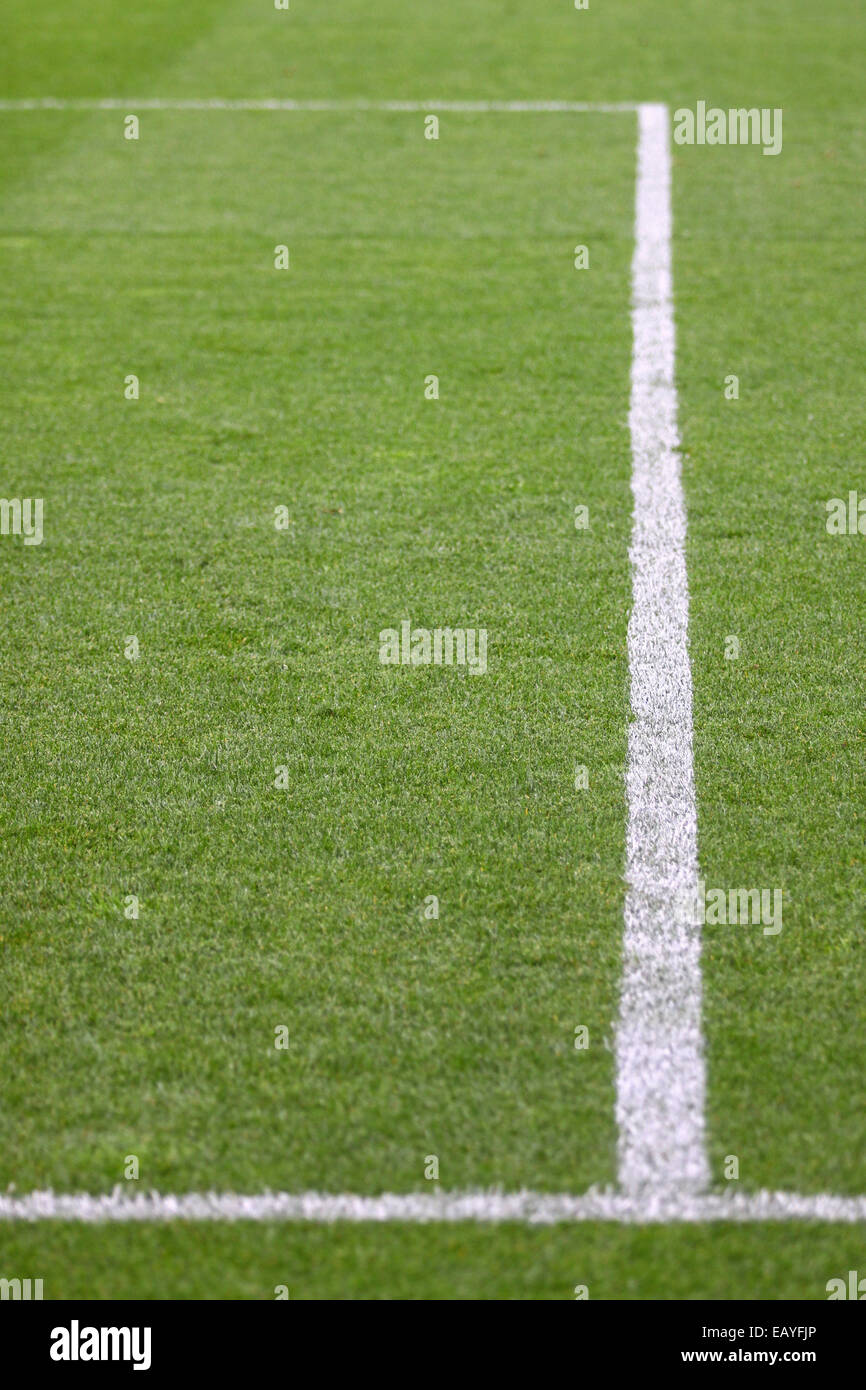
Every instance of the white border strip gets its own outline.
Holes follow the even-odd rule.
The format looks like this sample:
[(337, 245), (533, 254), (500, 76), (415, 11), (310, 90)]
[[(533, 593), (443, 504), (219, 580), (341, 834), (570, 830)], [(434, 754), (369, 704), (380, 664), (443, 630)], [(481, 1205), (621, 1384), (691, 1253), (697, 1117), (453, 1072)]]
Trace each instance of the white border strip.
[(638, 115), (635, 245), (632, 267), (633, 349), (629, 422), (632, 442), (634, 513), (630, 554), (633, 580), (633, 606), (628, 629), (632, 714), (628, 740), (626, 890), (620, 1013), (616, 1037), (616, 1064), (619, 1184), (625, 1194), (653, 1192), (699, 1193), (707, 1189), (710, 1177), (704, 1139), (705, 1075), (701, 1026), (700, 931), (688, 906), (697, 900), (697, 824), (692, 751), (692, 682), (688, 650), (688, 588), (685, 557), (686, 519), (679, 464), (671, 253), (671, 171), (668, 110), (662, 104), (641, 104)]
[(639, 109), (639, 103), (601, 103), (566, 101), (463, 101), (459, 100), (429, 101), (378, 101), (359, 99), (316, 99), (302, 100), (269, 98), (257, 99), (189, 98), (121, 98), (87, 99), (47, 98), (0, 99), (0, 111), (9, 112), (39, 111), (86, 111), (119, 110), (134, 112), (142, 110), (203, 111), (365, 112), (382, 112), (545, 113), (633, 112)]
[(230, 1193), (132, 1194), (118, 1187), (106, 1195), (65, 1195), (46, 1190), (19, 1196), (0, 1196), (0, 1222), (72, 1221), (79, 1223), (206, 1221), (224, 1222), (379, 1223), (401, 1222), (416, 1224), (472, 1222), (486, 1224), (513, 1222), (541, 1225), (595, 1221), (628, 1224), (723, 1222), (741, 1223), (801, 1220), (846, 1223), (866, 1222), (866, 1196), (799, 1195), (775, 1192), (676, 1195), (656, 1193), (637, 1197), (593, 1190), (581, 1196), (522, 1191), (511, 1194), (495, 1191), (433, 1192), (369, 1196), (310, 1192), (243, 1195)]

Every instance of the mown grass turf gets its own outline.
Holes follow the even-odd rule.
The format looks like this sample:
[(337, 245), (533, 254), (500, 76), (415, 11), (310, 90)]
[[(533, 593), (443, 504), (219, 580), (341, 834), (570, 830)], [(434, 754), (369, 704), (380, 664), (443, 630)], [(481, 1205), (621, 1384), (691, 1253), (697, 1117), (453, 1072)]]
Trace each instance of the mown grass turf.
[[(726, 1154), (739, 1156), (741, 1181), (762, 1186), (855, 1192), (866, 1191), (866, 1119), (861, 1101), (866, 1022), (862, 1006), (865, 949), (863, 623), (866, 600), (866, 537), (828, 535), (826, 501), (865, 486), (862, 458), (864, 333), (858, 298), (863, 258), (863, 123), (852, 110), (796, 106), (788, 117), (784, 154), (775, 160), (728, 148), (714, 170), (686, 148), (676, 162), (681, 399), (689, 516), (697, 781), (702, 872), (709, 886), (782, 888), (784, 925), (778, 935), (764, 936), (760, 927), (707, 926), (704, 933), (705, 1024), (710, 1058), (710, 1127), (715, 1175), (722, 1178)], [(724, 379), (739, 376), (739, 400), (724, 399)], [(725, 660), (728, 635), (739, 636), (740, 656)]]
[[(423, 1185), (424, 1155), (437, 1153), (443, 1183), (580, 1189), (614, 1177), (611, 1041), (621, 934), (629, 521), (627, 394), (634, 123), (630, 116), (443, 116), (439, 142), (424, 142), (421, 115), (143, 113), (140, 142), (122, 140), (122, 112), (0, 114), (0, 305), (5, 496), (45, 496), (46, 541), (39, 549), (1, 538), (3, 740), (1, 1183), (101, 1190), (121, 1178), (125, 1155), (138, 1154), (145, 1186), (404, 1190)], [(274, 13), (256, 1), (129, 7), (106, 0), (43, 16), (37, 42), (29, 5), (6, 7), (2, 95), (639, 98), (785, 107), (785, 151), (677, 149), (675, 279), (687, 495), (701, 863), (709, 885), (785, 887), (784, 931), (708, 930), (704, 962), (714, 1174), (736, 1153), (743, 1185), (863, 1192), (862, 989), (862, 562), (857, 539), (825, 535), (823, 501), (860, 485), (862, 349), (855, 311), (863, 209), (853, 184), (862, 164), (853, 4), (628, 6), (334, 4)], [(3, 1267), (34, 1254), (60, 1294), (267, 1297), (284, 1250), (297, 1252), (305, 1296), (562, 1296), (587, 1281), (594, 1296), (820, 1297), (827, 1278), (856, 1265), (857, 1232), (767, 1227), (631, 1232), (250, 1229), (77, 1231), (52, 1226), (0, 1233)], [(489, 628), (489, 674), (380, 668), (377, 632), (402, 620)], [(572, 270), (575, 243), (591, 246), (591, 270)], [(575, 503), (590, 505), (590, 531), (573, 531)], [(291, 245), (291, 271), (272, 270), (279, 242)], [(589, 766), (590, 792), (573, 791), (574, 764)], [(426, 894), (440, 896), (439, 922), (419, 916)], [(122, 917), (125, 894), (141, 896), (139, 922)], [(722, 659), (729, 632), (743, 642), (739, 663)], [(273, 530), (274, 506), (290, 508), (291, 531)], [(727, 373), (740, 375), (740, 401), (722, 397)], [(140, 401), (122, 398), (129, 372), (141, 377)], [(427, 374), (440, 376), (441, 400), (423, 400)], [(273, 789), (274, 765), (290, 767), (290, 790)], [(278, 1023), (290, 1027), (288, 1053), (271, 1045)], [(589, 1052), (571, 1046), (579, 1023), (590, 1027)], [(142, 644), (137, 664), (122, 656), (128, 634)], [(590, 1249), (593, 1275), (566, 1272)]]
[(43, 1277), (45, 1299), (274, 1299), (278, 1285), (287, 1287), (290, 1300), (398, 1299), (575, 1300), (577, 1286), (584, 1286), (588, 1299), (639, 1300), (754, 1299), (763, 1301), (827, 1299), (826, 1282), (863, 1266), (862, 1230), (855, 1227), (784, 1224), (622, 1227), (599, 1223), (568, 1227), (348, 1225), (327, 1228), (243, 1223), (233, 1226), (179, 1223), (166, 1226), (83, 1228), (59, 1222), (0, 1231), (2, 1266), (26, 1277)]
[[(36, 157), (8, 191), (7, 318), (29, 330), (5, 381), (17, 464), (7, 490), (46, 497), (45, 546), (4, 548), (8, 690), (16, 700), (6, 759), (7, 843), (17, 846), (8, 894), (5, 1038), (16, 1069), (6, 1088), (5, 1179), (103, 1189), (138, 1155), (142, 1180), (163, 1188), (301, 1186), (371, 1191), (423, 1184), (426, 1155), (438, 1156), (442, 1182), (564, 1187), (614, 1176), (610, 1030), (618, 977), (626, 679), (628, 460), (626, 432), (632, 123), (463, 120), (428, 144), (421, 119), (155, 114), (148, 119), (139, 145), (123, 142), (119, 117), (95, 116), (59, 164)], [(488, 673), (381, 667), (378, 632), (407, 618), (425, 626), (483, 626), (489, 633)], [(576, 239), (593, 242), (592, 274), (572, 268)], [(274, 244), (291, 243), (291, 272), (274, 270)], [(576, 503), (590, 506), (590, 531), (574, 530)], [(141, 899), (138, 923), (123, 918), (126, 894)], [(574, 790), (578, 763), (590, 767), (590, 792)], [(289, 506), (291, 530), (274, 530), (276, 505)], [(428, 894), (440, 898), (438, 922), (420, 914)], [(124, 378), (140, 377), (141, 399), (124, 399)], [(440, 400), (423, 395), (428, 373), (440, 377)], [(277, 1026), (289, 1027), (289, 1051), (274, 1050)], [(574, 1050), (577, 1025), (589, 1027), (589, 1050)], [(280, 765), (289, 767), (288, 791), (273, 786)], [(134, 634), (141, 659), (123, 657)]]

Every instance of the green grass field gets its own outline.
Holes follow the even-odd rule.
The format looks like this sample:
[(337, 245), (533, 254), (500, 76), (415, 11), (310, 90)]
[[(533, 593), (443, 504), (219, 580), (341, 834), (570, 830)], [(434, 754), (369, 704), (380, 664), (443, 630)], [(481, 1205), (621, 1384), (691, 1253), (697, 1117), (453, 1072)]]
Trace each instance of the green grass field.
[[(0, 111), (0, 411), (3, 423), (2, 497), (44, 497), (44, 544), (0, 536), (2, 769), (0, 784), (0, 1189), (416, 1192), (436, 1154), (441, 1186), (580, 1192), (616, 1182), (612, 1037), (621, 969), (630, 589), (629, 272), (634, 242), (635, 115), (443, 113), (433, 142), (419, 112), (140, 111), (140, 139), (125, 140), (120, 110)], [(657, 5), (640, 0), (439, 3), (233, 0), (84, 1), (34, 19), (32, 5), (7, 0), (0, 33), (0, 98), (197, 98), (438, 99), (642, 100), (784, 108), (784, 151), (677, 147), (674, 162), (674, 284), (688, 541), (700, 865), (707, 883), (783, 886), (784, 931), (706, 930), (703, 958), (709, 1148), (715, 1185), (737, 1155), (740, 1188), (866, 1194), (863, 624), (866, 538), (827, 535), (825, 500), (864, 489), (861, 15), (853, 0)], [(866, 1261), (862, 1226), (697, 1227), (96, 1227), (0, 1224), (0, 1274), (44, 1275), (46, 1297), (267, 1298), (284, 1282), (294, 1298), (568, 1298), (581, 1282), (594, 1298), (824, 1298), (826, 1280)], [(403, 622), (488, 630), (488, 672), (380, 665), (379, 632)], [(575, 244), (590, 247), (589, 270), (574, 270)], [(139, 1159), (139, 1183), (123, 1182), (127, 1156)]]

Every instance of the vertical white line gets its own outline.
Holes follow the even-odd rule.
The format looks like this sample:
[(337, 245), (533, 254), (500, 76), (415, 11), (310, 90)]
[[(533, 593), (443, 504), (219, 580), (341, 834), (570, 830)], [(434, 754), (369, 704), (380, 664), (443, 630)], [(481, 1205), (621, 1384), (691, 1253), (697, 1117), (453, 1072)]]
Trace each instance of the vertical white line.
[(701, 1028), (701, 941), (694, 913), (698, 873), (696, 812), (692, 744), (692, 683), (688, 649), (688, 589), (685, 558), (686, 517), (680, 476), (671, 259), (671, 165), (667, 106), (647, 103), (639, 106), (634, 257), (632, 267), (633, 349), (630, 412), (634, 514), (630, 554), (634, 600), (628, 631), (632, 721), (628, 739), (626, 889), (622, 987), (616, 1041), (616, 1061), (619, 1186), (626, 1193), (659, 1191), (700, 1192), (710, 1182), (704, 1135), (705, 1072)]

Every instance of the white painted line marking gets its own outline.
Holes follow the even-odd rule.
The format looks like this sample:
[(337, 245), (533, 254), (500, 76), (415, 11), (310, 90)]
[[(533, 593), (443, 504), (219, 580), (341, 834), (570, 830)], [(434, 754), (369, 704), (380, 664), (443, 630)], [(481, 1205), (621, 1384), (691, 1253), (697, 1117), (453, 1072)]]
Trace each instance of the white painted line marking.
[(619, 1186), (625, 1194), (702, 1192), (710, 1183), (704, 1138), (705, 1073), (701, 1029), (700, 931), (688, 910), (698, 889), (697, 831), (692, 749), (692, 683), (688, 649), (688, 589), (685, 558), (686, 521), (678, 449), (671, 252), (671, 171), (668, 110), (663, 104), (641, 104), (638, 115), (635, 245), (632, 267), (633, 350), (629, 423), (632, 442), (634, 515), (630, 555), (633, 579), (633, 606), (628, 631), (632, 714), (628, 740), (626, 890), (620, 1013), (616, 1036), (616, 1064)]
[(602, 103), (563, 101), (463, 101), (459, 100), (403, 101), (370, 101), (362, 99), (302, 100), (267, 98), (260, 99), (184, 98), (118, 98), (88, 99), (46, 98), (0, 99), (0, 111), (85, 111), (118, 110), (137, 112), (142, 110), (197, 111), (225, 110), (230, 111), (339, 112), (371, 112), (554, 113), (632, 112), (639, 109), (638, 103)]
[(536, 1225), (593, 1221), (629, 1224), (723, 1222), (741, 1223), (798, 1220), (846, 1223), (866, 1222), (866, 1196), (799, 1195), (782, 1192), (703, 1194), (646, 1193), (640, 1196), (591, 1191), (582, 1196), (529, 1192), (504, 1193), (496, 1191), (432, 1192), (370, 1196), (310, 1192), (243, 1195), (230, 1193), (135, 1194), (117, 1187), (112, 1193), (101, 1195), (63, 1195), (45, 1191), (18, 1196), (0, 1196), (0, 1222), (58, 1220), (82, 1223), (202, 1221), (285, 1221), (329, 1224), (338, 1222), (477, 1223), (519, 1222)]

